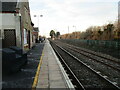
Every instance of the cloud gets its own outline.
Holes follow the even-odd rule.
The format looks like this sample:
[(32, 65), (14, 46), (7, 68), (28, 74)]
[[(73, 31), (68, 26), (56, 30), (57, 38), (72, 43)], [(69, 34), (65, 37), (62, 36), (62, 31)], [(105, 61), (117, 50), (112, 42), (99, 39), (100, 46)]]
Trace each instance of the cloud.
[[(63, 30), (65, 31), (61, 33), (65, 33), (68, 32), (67, 28), (68, 26), (73, 27), (71, 26), (76, 25), (77, 29), (80, 30), (84, 30), (91, 25), (101, 25), (106, 23), (106, 22), (115, 20), (117, 16), (117, 4), (118, 0), (68, 0), (35, 0), (33, 1), (29, 0), (31, 1), (30, 3), (31, 11), (31, 15), (37, 14), (38, 15), (43, 14), (42, 22), (40, 18), (41, 26), (42, 24), (41, 28), (45, 31), (45, 29), (47, 33), (52, 29)], [(37, 23), (37, 19), (36, 21), (34, 18), (32, 18), (35, 23)], [(71, 28), (71, 33), (73, 29), (74, 30), (75, 29)]]

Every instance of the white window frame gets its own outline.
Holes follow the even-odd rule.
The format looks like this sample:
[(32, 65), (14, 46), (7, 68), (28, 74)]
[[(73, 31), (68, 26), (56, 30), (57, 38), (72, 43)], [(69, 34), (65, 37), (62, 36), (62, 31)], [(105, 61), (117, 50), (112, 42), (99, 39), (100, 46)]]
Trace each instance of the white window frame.
[(28, 30), (24, 29), (24, 45), (27, 44), (27, 31)]

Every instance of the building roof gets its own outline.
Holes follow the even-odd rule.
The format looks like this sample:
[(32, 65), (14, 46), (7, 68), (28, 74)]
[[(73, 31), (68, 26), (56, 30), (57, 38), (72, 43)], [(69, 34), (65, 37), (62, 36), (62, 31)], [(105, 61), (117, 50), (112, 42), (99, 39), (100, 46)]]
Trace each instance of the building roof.
[(17, 2), (17, 0), (16, 1), (16, 2), (2, 2), (2, 12), (15, 12), (16, 10)]
[(36, 32), (40, 32), (39, 31), (38, 27), (34, 27), (34, 31)]

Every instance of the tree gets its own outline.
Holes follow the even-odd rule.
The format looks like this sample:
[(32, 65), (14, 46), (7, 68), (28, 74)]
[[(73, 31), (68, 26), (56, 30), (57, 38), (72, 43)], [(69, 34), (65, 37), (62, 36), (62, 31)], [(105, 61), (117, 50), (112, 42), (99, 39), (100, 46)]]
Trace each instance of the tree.
[(55, 31), (53, 30), (51, 30), (50, 33), (51, 38), (54, 38), (55, 36)]
[(56, 32), (56, 37), (59, 38), (60, 34), (60, 32)]

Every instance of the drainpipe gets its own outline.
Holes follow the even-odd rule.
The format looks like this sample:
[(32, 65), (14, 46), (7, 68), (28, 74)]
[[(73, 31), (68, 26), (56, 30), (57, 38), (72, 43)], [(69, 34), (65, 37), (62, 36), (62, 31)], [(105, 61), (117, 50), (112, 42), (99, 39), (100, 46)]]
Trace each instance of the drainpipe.
[(20, 8), (18, 8), (20, 7), (16, 8), (16, 14), (17, 12), (19, 17), (20, 23), (20, 30), (21, 42), (21, 48), (23, 48), (22, 39), (22, 23), (21, 19)]
[(21, 18), (21, 14), (19, 14), (20, 24), (20, 29), (21, 41), (21, 49), (23, 45), (22, 42), (22, 25)]

